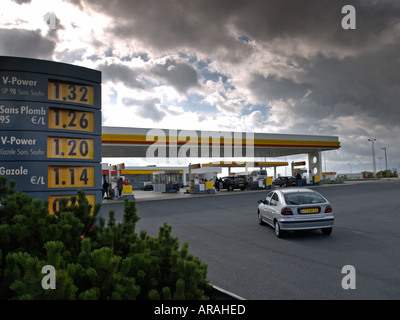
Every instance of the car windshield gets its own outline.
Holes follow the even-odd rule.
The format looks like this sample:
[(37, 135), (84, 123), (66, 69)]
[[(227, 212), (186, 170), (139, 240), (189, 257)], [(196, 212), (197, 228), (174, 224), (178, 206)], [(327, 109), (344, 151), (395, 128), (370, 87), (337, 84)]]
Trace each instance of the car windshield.
[(286, 193), (284, 194), (285, 202), (290, 205), (290, 204), (294, 205), (311, 204), (325, 203), (326, 201), (323, 197), (318, 194), (314, 192), (295, 192), (293, 193)]

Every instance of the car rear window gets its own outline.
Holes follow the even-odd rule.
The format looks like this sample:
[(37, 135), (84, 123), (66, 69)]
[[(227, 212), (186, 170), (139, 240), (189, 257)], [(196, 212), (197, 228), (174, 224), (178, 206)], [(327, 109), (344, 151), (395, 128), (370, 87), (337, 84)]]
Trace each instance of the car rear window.
[(293, 193), (285, 193), (284, 196), (286, 204), (290, 205), (294, 205), (311, 204), (325, 203), (326, 201), (323, 197), (316, 193), (312, 192), (297, 192)]

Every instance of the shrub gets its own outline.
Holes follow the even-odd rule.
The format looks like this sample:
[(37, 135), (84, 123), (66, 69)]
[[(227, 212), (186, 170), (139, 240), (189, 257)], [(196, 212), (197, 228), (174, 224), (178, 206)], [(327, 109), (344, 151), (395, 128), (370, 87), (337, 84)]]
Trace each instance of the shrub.
[[(49, 214), (47, 201), (36, 199), (14, 189), (15, 183), (0, 176), (0, 299), (182, 299), (208, 299), (207, 295), (211, 288), (207, 278), (207, 266), (188, 252), (188, 243), (184, 242), (180, 249), (178, 239), (171, 235), (171, 227), (165, 223), (159, 230), (158, 237), (150, 237), (145, 231), (135, 232), (136, 223), (139, 219), (134, 201), (125, 200), (123, 221), (117, 224), (112, 210), (107, 223), (104, 218), (98, 216), (100, 204), (92, 208), (82, 191), (78, 191), (78, 195), (60, 201), (60, 210), (53, 215)], [(44, 290), (42, 286), (43, 273), (42, 268), (47, 265), (54, 266), (56, 273), (56, 288)]]

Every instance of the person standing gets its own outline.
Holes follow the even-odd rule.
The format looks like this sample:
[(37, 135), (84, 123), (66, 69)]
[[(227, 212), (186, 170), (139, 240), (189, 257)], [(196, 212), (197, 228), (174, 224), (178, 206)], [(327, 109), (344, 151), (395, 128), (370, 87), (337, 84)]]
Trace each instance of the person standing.
[(106, 194), (106, 198), (109, 198), (109, 184), (106, 179), (105, 181), (104, 179), (103, 188), (103, 197), (104, 199), (104, 194)]
[(117, 181), (118, 199), (119, 198), (123, 197), (122, 196), (123, 185), (124, 183), (123, 184), (123, 179), (121, 178), (120, 177)]

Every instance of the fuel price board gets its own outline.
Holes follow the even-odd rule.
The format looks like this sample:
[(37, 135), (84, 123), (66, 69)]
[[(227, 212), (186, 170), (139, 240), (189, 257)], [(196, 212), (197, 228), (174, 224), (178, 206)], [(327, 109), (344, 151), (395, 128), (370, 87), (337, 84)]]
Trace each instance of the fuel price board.
[(16, 189), (49, 201), (49, 212), (53, 213), (58, 210), (59, 200), (63, 197), (69, 197), (75, 194), (77, 190), (84, 190), (87, 198), (91, 204), (101, 201), (101, 72), (68, 64), (42, 60), (0, 56), (0, 175), (4, 175), (16, 181)]

